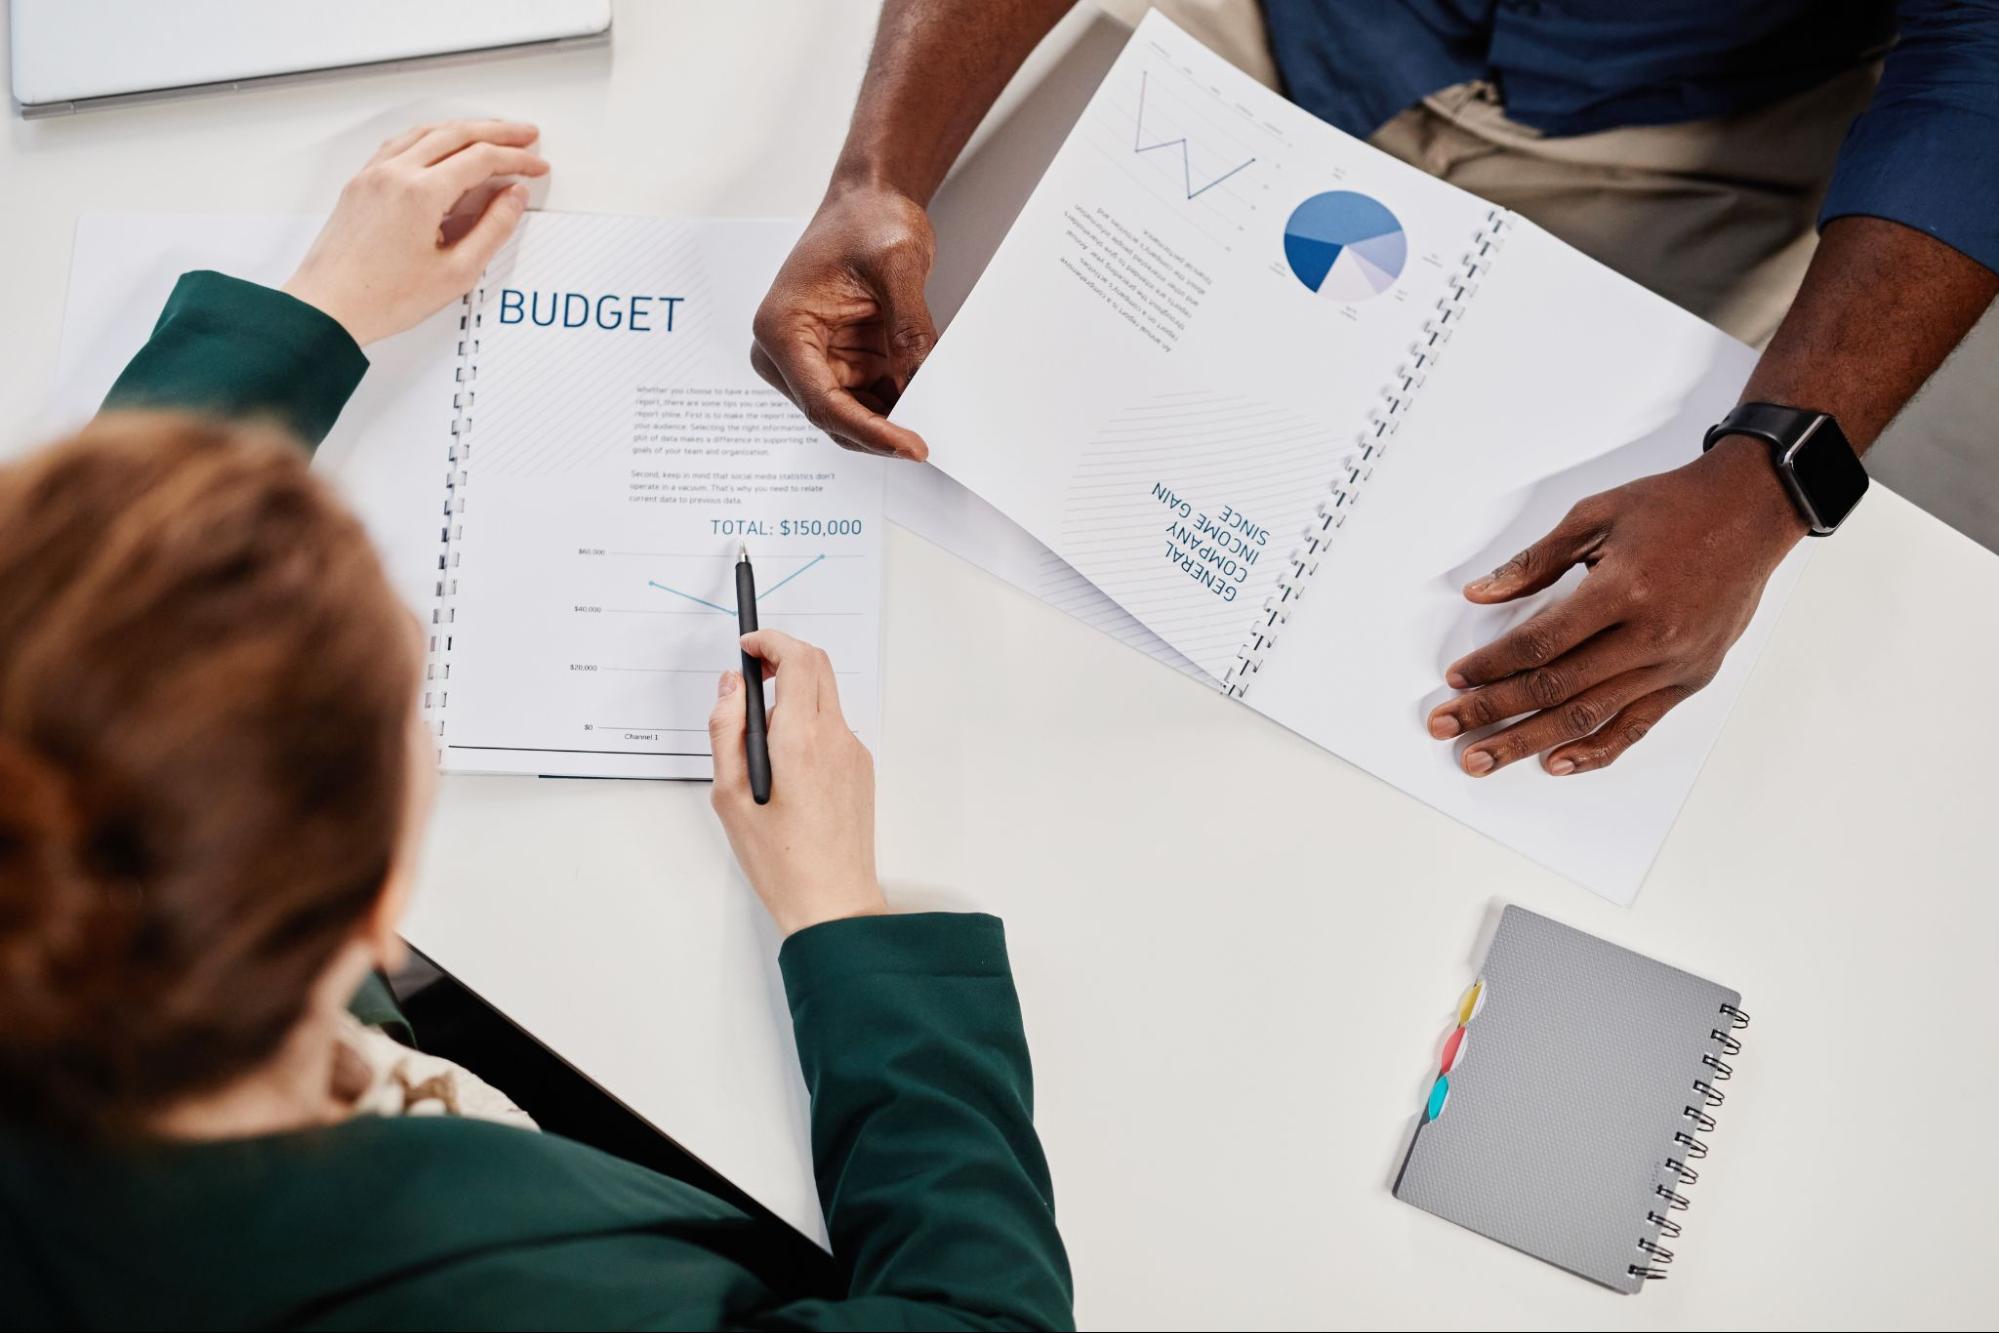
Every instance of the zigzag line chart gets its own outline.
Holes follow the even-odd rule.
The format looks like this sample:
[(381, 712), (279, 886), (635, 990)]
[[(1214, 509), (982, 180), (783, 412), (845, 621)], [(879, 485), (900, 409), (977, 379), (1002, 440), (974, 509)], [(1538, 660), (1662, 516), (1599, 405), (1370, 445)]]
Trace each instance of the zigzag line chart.
[(1145, 143), (1145, 105), (1149, 79), (1148, 71), (1141, 71), (1138, 108), (1134, 124), (1133, 155), (1177, 147), (1180, 151), (1185, 199), (1191, 201), (1253, 165), (1257, 159), (1251, 156), (1208, 178), (1197, 187), (1194, 182), (1194, 172), (1188, 138), (1184, 135)]

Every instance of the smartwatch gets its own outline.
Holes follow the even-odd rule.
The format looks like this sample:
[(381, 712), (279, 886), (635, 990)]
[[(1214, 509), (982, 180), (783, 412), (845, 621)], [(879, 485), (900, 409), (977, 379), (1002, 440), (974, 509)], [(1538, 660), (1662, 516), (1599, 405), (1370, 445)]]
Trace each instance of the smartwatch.
[(1747, 435), (1767, 442), (1774, 465), (1814, 536), (1829, 536), (1853, 510), (1868, 487), (1869, 478), (1857, 454), (1834, 418), (1828, 413), (1763, 402), (1740, 404), (1705, 434), (1703, 452), (1728, 435)]

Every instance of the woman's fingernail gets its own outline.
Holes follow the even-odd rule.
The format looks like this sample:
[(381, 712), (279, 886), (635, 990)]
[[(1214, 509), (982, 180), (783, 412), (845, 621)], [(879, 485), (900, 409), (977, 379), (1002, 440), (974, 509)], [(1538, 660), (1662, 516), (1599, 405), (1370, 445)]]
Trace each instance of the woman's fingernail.
[(1462, 672), (1454, 669), (1448, 672), (1446, 676), (1446, 684), (1454, 689), (1462, 690), (1469, 687), (1469, 681)]
[(726, 697), (733, 693), (738, 686), (739, 678), (735, 672), (726, 671), (721, 674), (718, 684), (718, 697)]
[(1493, 581), (1489, 575), (1471, 581), (1464, 585), (1464, 591), (1468, 594), (1482, 594), (1488, 590)]
[(1432, 717), (1429, 722), (1429, 732), (1435, 739), (1447, 739), (1458, 735), (1461, 729), (1459, 722), (1455, 717), (1447, 714), (1440, 714)]
[(1548, 766), (1548, 771), (1555, 775), (1566, 775), (1576, 770), (1576, 763), (1571, 759), (1562, 756), (1551, 761)]
[(1465, 756), (1464, 765), (1467, 771), (1474, 775), (1483, 775), (1491, 771), (1495, 764), (1494, 758), (1489, 752), (1481, 750), (1472, 750)]

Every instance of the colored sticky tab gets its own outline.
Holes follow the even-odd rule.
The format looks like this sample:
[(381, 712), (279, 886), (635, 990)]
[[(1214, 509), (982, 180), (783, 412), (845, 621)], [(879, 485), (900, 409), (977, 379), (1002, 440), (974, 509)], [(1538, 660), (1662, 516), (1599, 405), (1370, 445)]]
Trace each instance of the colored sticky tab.
[(1460, 1026), (1454, 1030), (1444, 1046), (1440, 1063), (1441, 1072), (1449, 1074), (1463, 1058), (1468, 1047), (1467, 1028)]
[(1424, 1113), (1424, 1123), (1433, 1122), (1439, 1118), (1449, 1097), (1449, 1077), (1439, 1075), (1433, 1086)]
[(1481, 1010), (1485, 999), (1485, 983), (1480, 977), (1465, 993), (1460, 1003), (1458, 1014), (1458, 1021), (1461, 1026), (1469, 1024)]

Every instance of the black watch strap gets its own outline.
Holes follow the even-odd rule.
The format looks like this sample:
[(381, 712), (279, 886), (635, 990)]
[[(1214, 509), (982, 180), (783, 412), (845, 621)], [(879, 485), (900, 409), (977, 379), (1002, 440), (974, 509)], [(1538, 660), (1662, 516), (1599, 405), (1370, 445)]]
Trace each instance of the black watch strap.
[(1814, 420), (1826, 414), (1765, 402), (1746, 402), (1738, 405), (1706, 433), (1703, 444), (1703, 453), (1724, 437), (1731, 434), (1747, 435), (1763, 439), (1779, 451), (1786, 449), (1808, 430)]
[(1706, 433), (1703, 443), (1704, 453), (1726, 436), (1743, 435), (1764, 440), (1769, 447), (1772, 463), (1814, 536), (1830, 536), (1857, 504), (1869, 484), (1865, 469), (1837, 421), (1829, 413), (1765, 402), (1740, 403)]

